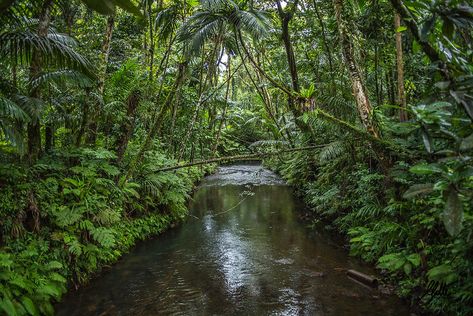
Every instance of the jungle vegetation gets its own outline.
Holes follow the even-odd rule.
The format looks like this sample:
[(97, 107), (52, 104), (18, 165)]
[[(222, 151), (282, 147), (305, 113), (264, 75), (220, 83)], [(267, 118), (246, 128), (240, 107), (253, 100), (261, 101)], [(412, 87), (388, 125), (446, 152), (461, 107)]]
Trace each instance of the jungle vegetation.
[[(186, 201), (195, 183), (215, 166), (203, 165), (164, 172), (160, 169), (182, 163), (235, 155), (282, 151), (264, 162), (294, 186), (313, 211), (315, 221), (346, 236), (352, 254), (374, 264), (397, 288), (397, 293), (428, 314), (473, 315), (473, 7), (470, 1), (452, 0), (96, 0), (0, 0), (0, 311), (9, 315), (55, 314), (53, 305), (68, 288), (80, 286), (104, 266), (115, 261), (139, 240), (157, 234), (186, 216)], [(313, 146), (312, 150), (290, 151), (295, 148)]]

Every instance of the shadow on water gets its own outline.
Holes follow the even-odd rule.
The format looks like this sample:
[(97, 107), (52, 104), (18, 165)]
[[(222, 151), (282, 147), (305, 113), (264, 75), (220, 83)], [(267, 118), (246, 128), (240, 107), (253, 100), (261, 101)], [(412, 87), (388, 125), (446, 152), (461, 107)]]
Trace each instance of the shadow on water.
[(297, 218), (297, 210), (304, 207), (276, 175), (260, 166), (249, 165), (222, 166), (215, 175), (207, 177), (194, 195), (189, 220), (178, 228), (167, 232), (158, 238), (143, 243), (126, 256), (109, 271), (78, 291), (71, 291), (57, 307), (58, 315), (300, 315), (409, 315), (408, 310), (397, 297), (382, 295), (378, 292), (355, 283), (346, 277), (345, 270), (352, 268), (369, 273), (374, 272), (368, 267), (362, 266), (342, 249), (334, 245), (324, 233), (310, 233)]

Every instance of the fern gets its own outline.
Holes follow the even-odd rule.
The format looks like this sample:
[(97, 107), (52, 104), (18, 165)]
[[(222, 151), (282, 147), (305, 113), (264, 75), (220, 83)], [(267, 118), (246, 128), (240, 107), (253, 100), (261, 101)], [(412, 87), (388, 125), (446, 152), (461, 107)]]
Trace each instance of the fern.
[(113, 232), (113, 231), (114, 230), (103, 227), (99, 227), (91, 230), (90, 232), (95, 241), (97, 241), (100, 245), (104, 247), (109, 248), (113, 247), (115, 244), (115, 240)]

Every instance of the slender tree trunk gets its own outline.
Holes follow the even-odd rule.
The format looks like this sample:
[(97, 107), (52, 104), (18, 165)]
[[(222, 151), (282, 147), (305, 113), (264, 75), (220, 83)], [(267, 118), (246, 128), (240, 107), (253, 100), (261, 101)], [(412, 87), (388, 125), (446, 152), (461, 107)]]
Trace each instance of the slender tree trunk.
[[(296, 61), (293, 48), (289, 31), (289, 24), (293, 16), (293, 12), (284, 12), (281, 5), (279, 0), (277, 2), (279, 16), (281, 21), (282, 27), (282, 37), (285, 47), (287, 60), (291, 77), (292, 85), (293, 90), (298, 93), (300, 92), (299, 82)], [(293, 5), (297, 6), (297, 2)]]
[(398, 31), (401, 26), (401, 18), (399, 14), (395, 12), (394, 22), (396, 34), (396, 50), (397, 72), (398, 98), (398, 104), (401, 109), (399, 113), (401, 122), (408, 120), (408, 116), (406, 110), (407, 105), (406, 104), (406, 100), (404, 84), (404, 71), (403, 58), (402, 37), (402, 33)]
[(149, 66), (150, 70), (149, 75), (149, 80), (151, 83), (153, 79), (154, 65), (154, 54), (155, 46), (154, 31), (154, 27), (152, 11), (152, 5), (154, 1), (155, 0), (148, 0), (148, 8), (149, 28), (149, 41), (150, 39), (149, 48), (149, 55), (150, 53)]
[[(213, 84), (212, 76), (213, 70), (213, 66), (209, 66), (209, 67), (206, 74), (205, 79), (202, 84), (202, 79), (203, 73), (201, 73), (200, 78), (201, 83), (199, 87), (199, 99), (196, 106), (192, 119), (186, 132), (184, 139), (186, 140), (190, 140), (196, 122), (200, 111), (201, 106), (204, 104), (204, 91), (209, 85), (209, 87)], [(214, 47), (209, 57), (209, 65), (215, 60), (217, 56), (219, 43), (217, 42)], [(178, 161), (179, 161), (183, 158), (186, 147), (186, 143), (182, 143), (179, 154)]]
[(319, 10), (318, 7), (317, 0), (313, 0), (313, 4), (315, 13), (320, 25), (322, 32), (322, 38), (325, 50), (329, 64), (331, 83), (332, 87), (331, 86), (332, 92), (334, 95), (336, 92), (335, 74), (333, 64), (333, 59), (331, 50), (327, 39), (325, 25)]
[(282, 31), (282, 38), (284, 43), (288, 65), (291, 77), (292, 87), (292, 93), (288, 94), (288, 106), (292, 113), (293, 113), (295, 122), (299, 129), (314, 138), (314, 133), (309, 125), (302, 121), (300, 119), (304, 112), (302, 108), (304, 101), (299, 95), (300, 89), (297, 66), (289, 30), (289, 24), (293, 16), (298, 4), (297, 0), (293, 3), (291, 8), (286, 13), (283, 9), (279, 0), (276, 1), (278, 12), (281, 21)]
[[(104, 94), (105, 82), (107, 70), (110, 51), (110, 48), (112, 37), (115, 19), (114, 15), (108, 17), (107, 22), (105, 33), (102, 46), (102, 62), (99, 77), (98, 90), (100, 95), (103, 99)], [(93, 119), (89, 123), (87, 142), (88, 144), (93, 145), (95, 144), (97, 136), (98, 124), (97, 119), (100, 113), (100, 108), (98, 104), (95, 104), (94, 108), (95, 114)]]
[(179, 90), (185, 78), (185, 73), (187, 65), (186, 63), (180, 63), (179, 66), (178, 73), (176, 77), (175, 81), (164, 103), (159, 112), (154, 115), (153, 119), (154, 123), (139, 151), (137, 155), (130, 165), (125, 179), (129, 179), (133, 174), (137, 166), (141, 161), (145, 153), (149, 148), (153, 139), (160, 127), (165, 116), (173, 101), (176, 94)]
[[(243, 58), (242, 59), (242, 63), (251, 82), (261, 99), (264, 107), (267, 113), (277, 128), (280, 133), (281, 129), (281, 128), (272, 110), (270, 96), (265, 86), (260, 87), (252, 76)], [(256, 79), (261, 82), (263, 79), (260, 73), (256, 70)], [(292, 140), (287, 133), (287, 139), (292, 145)], [(280, 135), (284, 137), (285, 136), (281, 132)]]
[(135, 121), (136, 111), (138, 107), (140, 100), (140, 93), (137, 89), (129, 95), (127, 102), (127, 114), (124, 122), (121, 127), (121, 134), (118, 138), (116, 148), (117, 146), (117, 163), (120, 164), (123, 159), (125, 153), (130, 139), (132, 135), (135, 125)]
[(52, 123), (51, 122), (47, 122), (45, 126), (45, 152), (48, 153), (53, 149), (54, 137), (54, 127)]
[(89, 114), (89, 99), (90, 91), (88, 88), (85, 93), (85, 95), (83, 103), (82, 113), (82, 117), (79, 130), (76, 139), (75, 145), (78, 147), (81, 145), (83, 136), (84, 136), (87, 127)]
[(351, 38), (350, 39), (349, 31), (344, 14), (343, 0), (333, 0), (339, 32), (343, 55), (349, 72), (352, 84), (352, 88), (360, 118), (362, 123), (368, 132), (375, 137), (379, 139), (379, 134), (378, 130), (372, 121), (372, 108), (368, 97), (366, 88), (363, 82), (361, 71), (355, 59), (355, 54), (354, 45)]
[[(31, 163), (37, 160), (41, 153), (41, 132), (40, 119), (39, 118), (33, 118), (31, 122), (29, 122), (27, 127), (28, 141), (28, 156)], [(47, 0), (43, 3), (38, 20), (38, 27), (37, 32), (40, 37), (47, 37), (50, 20), (50, 12), (52, 4), (52, 0)], [(34, 78), (40, 74), (42, 67), (42, 61), (41, 54), (38, 50), (33, 52), (30, 70), (30, 79)], [(41, 93), (38, 86), (31, 91), (31, 98), (41, 98)]]
[(375, 85), (376, 95), (377, 105), (379, 106), (382, 104), (381, 99), (381, 94), (379, 82), (379, 49), (377, 45), (375, 47)]
[(215, 142), (212, 151), (212, 156), (215, 156), (220, 140), (222, 130), (225, 122), (227, 109), (231, 82), (231, 57), (232, 56), (228, 55), (227, 68), (227, 74), (228, 78), (225, 94), (225, 103), (220, 122), (217, 132)]

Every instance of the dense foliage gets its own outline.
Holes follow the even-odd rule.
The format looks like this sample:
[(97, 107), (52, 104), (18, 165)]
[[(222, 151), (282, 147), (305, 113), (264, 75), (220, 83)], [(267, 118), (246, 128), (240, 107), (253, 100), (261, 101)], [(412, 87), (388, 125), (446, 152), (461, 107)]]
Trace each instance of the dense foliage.
[[(473, 8), (467, 1), (393, 0), (295, 0), (291, 1), (267, 0), (111, 0), (0, 1), (0, 292), (0, 309), (9, 314), (54, 314), (52, 304), (70, 286), (78, 286), (102, 266), (116, 260), (138, 240), (156, 234), (186, 215), (186, 199), (195, 182), (211, 168), (195, 167), (164, 172), (159, 169), (179, 163), (253, 152), (291, 150), (266, 162), (297, 187), (320, 221), (349, 237), (352, 253), (379, 266), (399, 287), (399, 293), (429, 312), (441, 314), (473, 314), (473, 43)], [(297, 151), (307, 145), (313, 150)]]

